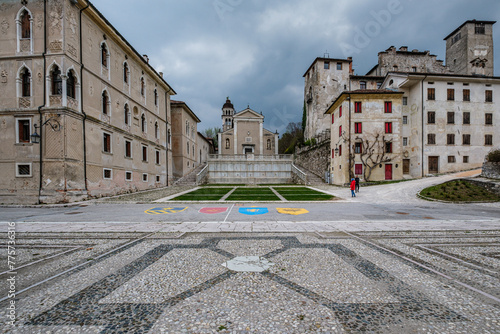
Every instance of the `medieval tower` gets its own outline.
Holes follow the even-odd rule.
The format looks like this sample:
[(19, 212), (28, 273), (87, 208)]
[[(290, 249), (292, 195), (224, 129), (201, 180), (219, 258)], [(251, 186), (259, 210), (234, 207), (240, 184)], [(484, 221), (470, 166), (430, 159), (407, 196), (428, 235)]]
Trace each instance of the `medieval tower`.
[(443, 39), (446, 41), (446, 64), (454, 74), (472, 75), (493, 76), (494, 72), (493, 37), (492, 25), (497, 21), (485, 21), (469, 20), (464, 23)]

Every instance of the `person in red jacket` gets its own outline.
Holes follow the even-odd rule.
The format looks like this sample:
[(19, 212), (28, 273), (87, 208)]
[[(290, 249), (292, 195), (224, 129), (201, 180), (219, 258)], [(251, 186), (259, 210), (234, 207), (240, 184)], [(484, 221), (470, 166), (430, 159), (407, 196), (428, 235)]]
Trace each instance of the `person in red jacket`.
[(355, 192), (356, 183), (354, 178), (351, 179), (350, 188), (352, 197), (356, 197)]

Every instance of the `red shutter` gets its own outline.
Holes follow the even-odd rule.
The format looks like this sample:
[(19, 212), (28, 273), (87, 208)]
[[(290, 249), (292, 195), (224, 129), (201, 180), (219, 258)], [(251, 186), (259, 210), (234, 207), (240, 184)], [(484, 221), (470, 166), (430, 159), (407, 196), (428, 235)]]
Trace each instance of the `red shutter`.
[(362, 111), (362, 106), (361, 102), (355, 102), (355, 113), (361, 113)]
[(362, 173), (362, 164), (355, 164), (355, 174), (357, 175), (361, 175)]
[(390, 122), (386, 122), (385, 125), (385, 133), (392, 133), (392, 123)]
[(25, 11), (22, 16), (21, 28), (22, 30), (22, 38), (31, 38), (30, 25), (30, 15)]
[(19, 137), (18, 138), (18, 142), (20, 143), (24, 142), (24, 122), (22, 120), (18, 120), (18, 133)]
[(392, 113), (392, 102), (385, 102), (385, 113)]

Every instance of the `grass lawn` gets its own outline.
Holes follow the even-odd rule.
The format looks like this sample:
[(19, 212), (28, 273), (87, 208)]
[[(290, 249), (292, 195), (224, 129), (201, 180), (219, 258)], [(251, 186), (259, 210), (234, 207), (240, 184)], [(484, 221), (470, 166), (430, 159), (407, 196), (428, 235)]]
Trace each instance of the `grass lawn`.
[(267, 187), (260, 188), (254, 187), (240, 187), (235, 190), (226, 200), (231, 201), (280, 201), (279, 197), (277, 197), (271, 189)]
[(226, 194), (234, 188), (226, 187), (224, 188), (202, 188), (176, 197), (171, 200), (190, 201), (216, 201), (222, 198)]
[(319, 201), (330, 200), (334, 198), (334, 196), (321, 192), (304, 187), (286, 188), (288, 187), (273, 187), (279, 194), (289, 201)]
[(426, 188), (419, 193), (421, 195), (428, 198), (446, 201), (459, 202), (481, 202), (500, 201), (500, 196), (484, 188), (465, 180), (455, 180), (438, 185)]
[[(280, 198), (267, 186), (259, 187), (253, 187), (241, 186), (234, 191), (225, 199), (228, 201), (240, 201), (244, 202), (255, 201), (275, 201), (279, 202)], [(288, 201), (324, 201), (333, 199), (333, 196), (320, 192), (301, 186), (294, 187), (272, 187)], [(173, 198), (172, 201), (217, 201), (233, 189), (233, 187), (205, 187)]]

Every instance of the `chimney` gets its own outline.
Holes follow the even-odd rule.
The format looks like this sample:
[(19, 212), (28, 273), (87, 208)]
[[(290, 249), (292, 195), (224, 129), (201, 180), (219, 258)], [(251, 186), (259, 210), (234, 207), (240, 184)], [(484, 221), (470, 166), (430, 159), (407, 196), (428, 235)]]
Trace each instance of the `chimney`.
[(159, 74), (163, 79), (163, 72), (159, 72)]
[(145, 54), (144, 53), (143, 57), (146, 62), (149, 63), (149, 59), (147, 55)]
[(347, 59), (349, 62), (349, 74), (352, 74), (353, 73), (352, 64), (352, 57), (347, 57)]

